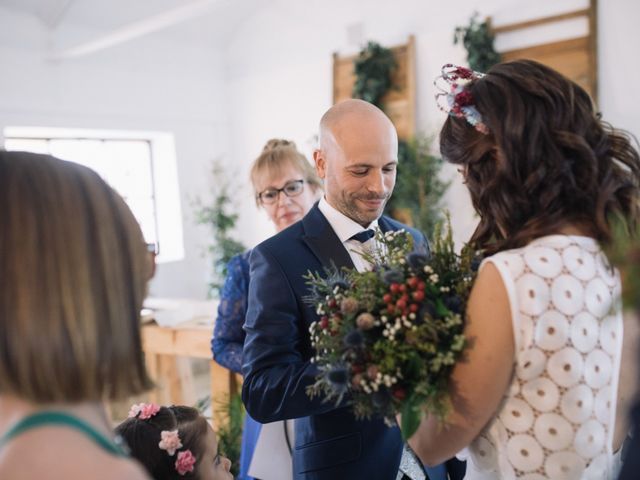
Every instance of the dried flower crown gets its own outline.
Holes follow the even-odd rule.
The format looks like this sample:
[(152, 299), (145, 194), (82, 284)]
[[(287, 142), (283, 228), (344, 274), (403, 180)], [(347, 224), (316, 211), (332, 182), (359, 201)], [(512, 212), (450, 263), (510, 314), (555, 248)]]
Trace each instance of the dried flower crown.
[(484, 134), (488, 134), (489, 130), (475, 106), (475, 101), (470, 91), (465, 88), (467, 84), (471, 81), (479, 79), (485, 76), (485, 74), (463, 67), (452, 64), (446, 64), (442, 67), (441, 74), (434, 81), (434, 85), (438, 91), (435, 96), (437, 105), (440, 110), (454, 117), (464, 119), (477, 130)]
[[(178, 430), (163, 430), (161, 433), (161, 439), (157, 446), (162, 450), (165, 450), (169, 456), (174, 456), (179, 449), (184, 447), (179, 436)], [(153, 403), (139, 403), (131, 406), (128, 416), (130, 418), (137, 418), (141, 420), (147, 420), (153, 417), (159, 412), (161, 407)], [(182, 476), (194, 470), (196, 458), (189, 449), (177, 453), (176, 459), (174, 466), (178, 474)]]

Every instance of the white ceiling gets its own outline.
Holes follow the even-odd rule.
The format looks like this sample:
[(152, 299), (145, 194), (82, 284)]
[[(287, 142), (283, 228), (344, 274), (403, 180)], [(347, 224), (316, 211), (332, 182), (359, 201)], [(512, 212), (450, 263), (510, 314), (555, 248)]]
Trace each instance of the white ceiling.
[[(16, 12), (34, 17), (54, 33), (64, 34), (65, 29), (78, 28), (95, 31), (96, 36), (106, 35), (127, 26), (140, 23), (173, 10), (208, 3), (204, 0), (41, 0), (0, 0), (0, 7)], [(268, 7), (274, 0), (214, 0), (209, 2), (205, 9), (193, 17), (176, 23), (157, 32), (174, 40), (204, 44), (225, 42), (245, 19), (252, 15), (258, 9)]]

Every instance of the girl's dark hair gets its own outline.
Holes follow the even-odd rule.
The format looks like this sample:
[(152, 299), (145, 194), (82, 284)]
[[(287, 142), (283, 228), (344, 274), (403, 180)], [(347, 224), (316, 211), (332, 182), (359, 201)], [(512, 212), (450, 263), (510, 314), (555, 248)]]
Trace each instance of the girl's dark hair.
[[(171, 406), (167, 407), (161, 407), (157, 414), (148, 419), (144, 420), (137, 417), (129, 418), (116, 427), (115, 432), (122, 437), (130, 449), (132, 457), (136, 459), (143, 465), (154, 480), (198, 479), (198, 467), (206, 448), (207, 420), (202, 417), (197, 409), (185, 406)], [(172, 457), (164, 450), (158, 447), (161, 440), (161, 431), (169, 431), (178, 430), (178, 434), (183, 446)], [(184, 475), (179, 475), (175, 467), (175, 463), (178, 452), (190, 450), (197, 460), (193, 471)]]
[(537, 237), (555, 233), (569, 222), (582, 227), (603, 244), (610, 243), (612, 216), (621, 217), (631, 229), (637, 224), (639, 209), (640, 157), (628, 133), (616, 129), (601, 120), (585, 90), (553, 69), (531, 60), (518, 60), (493, 66), (483, 78), (471, 82), (467, 87), (490, 133), (486, 135), (477, 131), (463, 119), (448, 117), (440, 133), (440, 148), (442, 156), (452, 163), (462, 165), (473, 204), (481, 219), (471, 239), (489, 254), (505, 249), (522, 247)]

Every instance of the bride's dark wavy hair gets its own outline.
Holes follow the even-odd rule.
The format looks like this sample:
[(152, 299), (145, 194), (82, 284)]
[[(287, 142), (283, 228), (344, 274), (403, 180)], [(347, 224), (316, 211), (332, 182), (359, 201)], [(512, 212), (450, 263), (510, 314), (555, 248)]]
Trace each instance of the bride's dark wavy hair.
[(613, 216), (623, 218), (629, 229), (636, 228), (639, 212), (640, 157), (632, 142), (633, 137), (601, 120), (585, 90), (553, 69), (531, 60), (518, 60), (493, 66), (484, 77), (468, 84), (474, 103), (490, 133), (484, 134), (476, 130), (463, 119), (448, 117), (440, 133), (440, 148), (442, 156), (449, 162), (463, 166), (473, 205), (481, 218), (471, 240), (489, 254), (506, 249), (522, 247), (535, 238), (557, 232), (569, 223), (580, 225), (605, 246), (611, 241)]

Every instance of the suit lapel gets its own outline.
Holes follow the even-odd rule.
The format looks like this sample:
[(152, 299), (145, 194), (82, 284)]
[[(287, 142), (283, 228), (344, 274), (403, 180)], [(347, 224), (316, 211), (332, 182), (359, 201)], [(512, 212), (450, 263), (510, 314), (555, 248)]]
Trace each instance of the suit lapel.
[(384, 233), (388, 231), (395, 231), (396, 229), (388, 220), (385, 216), (381, 216), (378, 220), (378, 225), (381, 231)]
[(302, 220), (304, 226), (305, 234), (302, 239), (318, 259), (323, 266), (328, 267), (334, 265), (338, 268), (355, 268), (350, 256), (342, 243), (324, 216), (319, 209), (317, 202)]

